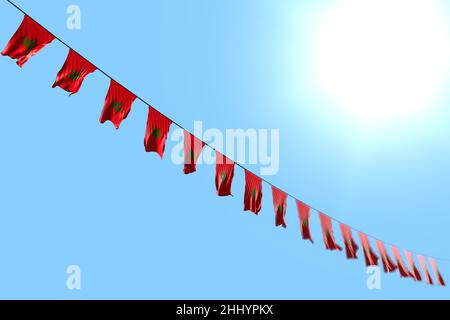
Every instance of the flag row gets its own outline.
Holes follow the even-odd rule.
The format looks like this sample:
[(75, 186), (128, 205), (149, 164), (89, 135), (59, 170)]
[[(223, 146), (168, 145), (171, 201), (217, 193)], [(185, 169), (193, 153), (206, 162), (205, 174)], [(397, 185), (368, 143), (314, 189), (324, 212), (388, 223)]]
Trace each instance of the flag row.
[[(385, 243), (375, 238), (378, 256), (371, 245), (368, 235), (358, 231), (359, 242), (362, 248), (366, 266), (378, 266), (380, 258), (382, 267), (387, 274), (398, 271), (401, 277), (410, 278), (421, 282), (423, 278), (429, 285), (434, 283), (427, 266), (426, 260), (423, 255), (416, 255), (422, 270), (422, 274), (416, 265), (413, 254), (409, 251), (404, 251), (407, 263), (405, 264), (398, 247), (390, 245), (393, 260), (388, 252)], [(54, 40), (55, 36), (26, 14), (21, 24), (1, 54), (10, 57), (21, 67), (33, 56)], [(117, 130), (130, 113), (137, 96), (111, 78), (100, 119), (101, 124), (110, 121)], [(90, 74), (96, 71), (97, 67), (69, 47), (69, 52), (63, 65), (56, 77), (53, 88), (59, 87), (73, 95), (79, 91), (85, 78)], [(173, 121), (148, 104), (148, 117), (144, 142), (146, 152), (155, 152), (163, 159), (167, 138)], [(339, 222), (344, 249), (337, 243), (333, 229), (333, 218), (318, 211), (325, 249), (333, 251), (344, 251), (347, 259), (357, 259), (359, 247), (352, 234), (352, 228)], [(218, 196), (224, 197), (232, 195), (232, 186), (236, 163), (215, 149), (216, 153), (216, 165), (215, 184)], [(262, 208), (263, 193), (262, 189), (263, 179), (244, 168), (245, 175), (244, 210), (258, 215)], [(184, 165), (183, 172), (187, 175), (196, 172), (196, 163), (202, 151), (207, 144), (184, 129)], [(286, 228), (286, 215), (288, 194), (271, 184), (276, 226)], [(312, 208), (299, 200), (295, 199), (302, 238), (314, 243), (310, 228), (310, 216)], [(434, 258), (429, 256), (428, 260), (434, 272), (436, 283), (445, 287), (445, 283)]]

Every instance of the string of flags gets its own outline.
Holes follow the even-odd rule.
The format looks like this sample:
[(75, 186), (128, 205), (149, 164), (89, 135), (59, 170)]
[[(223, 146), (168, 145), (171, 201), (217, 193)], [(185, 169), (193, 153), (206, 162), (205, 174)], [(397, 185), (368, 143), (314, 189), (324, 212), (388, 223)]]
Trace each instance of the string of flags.
[[(110, 79), (110, 86), (106, 96), (100, 119), (101, 124), (110, 121), (117, 130), (131, 111), (133, 104), (137, 98), (146, 104), (149, 110), (145, 137), (144, 141), (145, 151), (157, 153), (163, 160), (166, 143), (170, 128), (174, 123), (184, 130), (184, 167), (183, 171), (186, 175), (195, 173), (197, 160), (205, 146), (210, 146), (177, 124), (131, 92), (51, 33), (17, 6), (9, 1), (13, 5), (24, 14), (24, 19), (1, 54), (17, 61), (18, 67), (23, 67), (30, 58), (38, 53), (46, 46), (56, 39), (69, 48), (67, 57), (53, 84), (53, 88), (59, 87), (73, 95), (79, 91), (85, 78), (90, 74), (98, 70)], [(318, 211), (325, 248), (332, 251), (344, 251), (347, 259), (358, 259), (358, 253), (359, 247), (353, 236), (352, 231), (357, 231), (366, 266), (378, 266), (380, 258), (382, 267), (387, 274), (398, 271), (401, 277), (410, 278), (418, 282), (424, 279), (427, 284), (432, 285), (436, 282), (439, 286), (446, 286), (445, 282), (434, 258), (427, 257), (435, 276), (434, 281), (429, 272), (426, 259), (423, 255), (415, 254), (423, 273), (418, 270), (412, 252), (405, 250), (404, 254), (408, 264), (405, 264), (398, 248), (391, 244), (390, 248), (394, 258), (390, 257), (384, 242), (375, 238), (378, 256), (373, 249), (368, 235), (356, 230), (340, 222), (340, 227), (344, 248), (339, 245), (336, 239), (333, 228), (333, 221), (338, 221)], [(218, 196), (223, 197), (233, 195), (231, 191), (236, 165), (244, 169), (245, 175), (244, 210), (258, 215), (262, 207), (262, 183), (266, 181), (243, 167), (220, 152), (214, 149), (216, 153), (216, 168), (215, 183)], [(290, 195), (269, 183), (272, 187), (272, 192), (276, 226), (286, 228), (287, 199)], [(313, 242), (310, 227), (310, 219), (311, 207), (295, 198), (302, 239)]]

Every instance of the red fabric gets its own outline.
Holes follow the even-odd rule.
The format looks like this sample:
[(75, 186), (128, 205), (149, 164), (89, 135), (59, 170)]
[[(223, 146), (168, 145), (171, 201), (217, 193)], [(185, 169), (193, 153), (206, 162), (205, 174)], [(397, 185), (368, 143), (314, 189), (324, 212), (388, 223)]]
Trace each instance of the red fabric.
[(218, 196), (228, 196), (232, 195), (231, 189), (232, 187), (232, 183), (234, 175), (234, 169), (235, 163), (221, 153), (216, 151), (216, 176), (215, 180), (216, 188)]
[(61, 87), (62, 89), (71, 93), (71, 95), (78, 92), (86, 76), (95, 71), (96, 67), (77, 53), (71, 49), (70, 49), (66, 60), (62, 68), (59, 72), (57, 76), (56, 80), (52, 87), (54, 88), (57, 86)]
[(131, 110), (132, 105), (136, 98), (135, 95), (113, 80), (111, 80), (109, 89), (106, 97), (104, 106), (102, 114), (100, 118), (100, 122), (104, 123), (107, 121), (111, 121), (114, 125), (116, 129), (119, 129), (121, 122), (126, 119)]
[(371, 247), (368, 237), (364, 234), (360, 232), (359, 231), (359, 236), (363, 250), (365, 258), (365, 262), (367, 267), (372, 266), (377, 266), (378, 264), (379, 257), (376, 255)]
[(298, 215), (300, 223), (300, 227), (303, 241), (304, 240), (310, 240), (313, 244), (313, 241), (310, 230), (310, 207), (303, 203), (298, 200), (296, 202)]
[(391, 249), (393, 253), (397, 264), (397, 268), (399, 272), (401, 277), (413, 277), (412, 273), (408, 270), (403, 260), (397, 247), (393, 246), (391, 246)]
[(429, 260), (433, 270), (435, 274), (436, 279), (438, 284), (442, 286), (446, 286), (446, 285), (441, 273), (440, 272), (436, 263), (435, 259), (430, 257)]
[(17, 66), (21, 67), (33, 56), (37, 54), (41, 50), (48, 44), (52, 42), (55, 38), (52, 34), (32, 19), (26, 15), (25, 15), (21, 24), (5, 48), (2, 52), (2, 55), (11, 57), (13, 59), (17, 60)]
[(381, 258), (384, 270), (387, 273), (396, 272), (394, 271), (398, 268), (397, 267), (392, 261), (390, 258), (384, 245), (381, 241), (377, 240), (376, 239), (376, 244)]
[(332, 225), (332, 221), (330, 217), (322, 213), (319, 213), (320, 220), (321, 224), (324, 243), (327, 250), (337, 250), (342, 251), (342, 247), (339, 246), (335, 241)]
[(189, 174), (196, 172), (196, 164), (201, 152), (205, 145), (205, 143), (188, 132), (184, 130), (184, 173)]
[(162, 159), (164, 154), (166, 141), (170, 128), (172, 121), (149, 105), (149, 110), (147, 124), (146, 133), (144, 143), (146, 152), (156, 152)]
[(288, 227), (287, 226), (285, 220), (286, 211), (287, 207), (287, 194), (278, 189), (274, 187), (272, 187), (273, 199), (274, 208), (275, 212), (275, 223), (276, 227), (281, 226), (284, 228)]
[(429, 272), (427, 266), (425, 258), (421, 255), (417, 255), (419, 262), (422, 268), (423, 274), (424, 272), (425, 279), (428, 285), (433, 285), (433, 281)]
[(358, 259), (357, 252), (359, 248), (352, 236), (352, 232), (350, 228), (350, 227), (341, 223), (340, 226), (341, 232), (345, 246), (345, 248), (347, 259)]
[(256, 214), (260, 212), (262, 205), (262, 179), (257, 176), (246, 170), (245, 171), (245, 177), (246, 185), (245, 183), (244, 206), (244, 211), (250, 211)]
[(411, 271), (411, 275), (415, 281), (421, 281), (422, 279), (421, 275), (418, 269), (415, 264), (412, 253), (406, 250), (405, 251), (405, 255), (409, 266)]

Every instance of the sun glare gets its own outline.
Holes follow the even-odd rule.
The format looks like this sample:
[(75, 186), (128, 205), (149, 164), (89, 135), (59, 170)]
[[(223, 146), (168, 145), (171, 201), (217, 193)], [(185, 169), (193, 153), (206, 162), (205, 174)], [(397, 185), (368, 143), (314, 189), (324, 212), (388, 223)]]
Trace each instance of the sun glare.
[(319, 87), (345, 111), (362, 123), (378, 123), (386, 121), (396, 121), (413, 116), (418, 116), (429, 109), (440, 89), (441, 82), (449, 66), (450, 53), (449, 36), (445, 22), (440, 13), (438, 3), (430, 0), (343, 0), (320, 18), (316, 28), (315, 63), (315, 72)]

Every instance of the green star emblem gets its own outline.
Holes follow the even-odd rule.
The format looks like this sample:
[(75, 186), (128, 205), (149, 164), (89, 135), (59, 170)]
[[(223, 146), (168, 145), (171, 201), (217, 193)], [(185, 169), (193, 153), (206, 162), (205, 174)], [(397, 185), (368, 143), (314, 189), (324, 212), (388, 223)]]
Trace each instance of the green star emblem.
[(154, 128), (151, 133), (151, 136), (155, 138), (160, 138), (161, 136), (161, 129), (157, 128)]
[(112, 107), (115, 111), (117, 113), (121, 111), (122, 111), (122, 106), (121, 108), (122, 102), (117, 102), (113, 101), (111, 107), (112, 105)]
[(22, 43), (27, 49), (27, 53), (30, 53), (36, 46), (36, 40), (32, 40), (25, 36), (23, 41)]
[(71, 70), (71, 72), (68, 77), (70, 79), (73, 81), (75, 81), (81, 78), (81, 72), (78, 72)]

